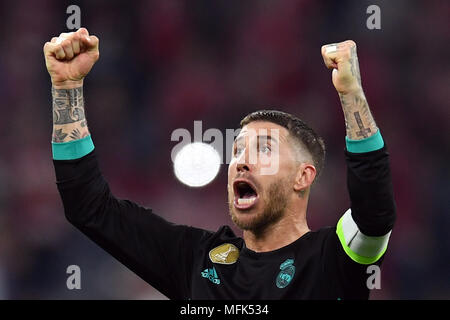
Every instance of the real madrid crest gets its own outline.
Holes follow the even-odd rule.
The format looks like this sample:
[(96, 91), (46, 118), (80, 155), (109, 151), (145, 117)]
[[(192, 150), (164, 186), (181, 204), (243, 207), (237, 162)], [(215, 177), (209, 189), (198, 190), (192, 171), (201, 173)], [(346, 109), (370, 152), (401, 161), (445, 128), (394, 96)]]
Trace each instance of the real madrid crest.
[(236, 262), (239, 256), (239, 249), (234, 245), (230, 243), (226, 243), (216, 247), (209, 252), (209, 256), (210, 260), (214, 263), (223, 264), (232, 264)]
[(294, 261), (293, 259), (288, 259), (279, 266), (281, 270), (278, 275), (276, 279), (276, 286), (281, 289), (287, 287), (294, 277), (295, 273), (295, 266), (293, 265)]

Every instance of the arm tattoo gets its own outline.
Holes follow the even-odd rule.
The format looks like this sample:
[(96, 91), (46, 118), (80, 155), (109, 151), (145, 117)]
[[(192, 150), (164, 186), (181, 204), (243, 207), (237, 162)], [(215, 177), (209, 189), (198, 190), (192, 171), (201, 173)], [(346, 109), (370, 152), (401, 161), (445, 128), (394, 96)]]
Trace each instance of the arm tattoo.
[(358, 126), (360, 130), (361, 131), (356, 132), (357, 136), (365, 138), (367, 138), (369, 132), (370, 134), (371, 130), (370, 128), (364, 128), (364, 126), (362, 122), (362, 120), (358, 111), (353, 113), (355, 114), (354, 115)]
[(352, 75), (357, 79), (359, 85), (361, 86), (361, 78), (360, 74), (359, 63), (356, 50), (356, 46), (352, 46), (354, 47), (351, 47), (351, 53), (350, 62)]
[(67, 134), (62, 132), (62, 129), (56, 129), (55, 131), (54, 129), (53, 137), (52, 141), (55, 142), (63, 142)]
[(82, 139), (83, 138), (87, 136), (87, 133), (81, 133), (79, 129), (78, 128), (74, 128), (76, 129), (72, 130), (70, 137), (71, 138), (74, 140)]
[(56, 89), (52, 88), (53, 102), (53, 123), (59, 125), (71, 123), (85, 119), (84, 110), (83, 90), (82, 86), (77, 88), (69, 89)]
[(71, 89), (58, 89), (52, 88), (53, 106), (53, 135), (52, 142), (64, 142), (81, 139), (89, 134), (85, 118), (83, 91), (83, 86)]
[(341, 104), (343, 108), (344, 113), (344, 117), (346, 130), (348, 133), (349, 127), (348, 120), (347, 120), (349, 116), (346, 108), (344, 108), (345, 103), (344, 96), (343, 94), (339, 93), (339, 96)]
[(343, 110), (345, 119), (347, 138), (354, 140), (358, 140), (366, 138), (376, 133), (378, 129), (371, 113), (366, 99), (363, 93), (361, 94), (347, 94), (349, 95), (339, 94), (339, 95)]

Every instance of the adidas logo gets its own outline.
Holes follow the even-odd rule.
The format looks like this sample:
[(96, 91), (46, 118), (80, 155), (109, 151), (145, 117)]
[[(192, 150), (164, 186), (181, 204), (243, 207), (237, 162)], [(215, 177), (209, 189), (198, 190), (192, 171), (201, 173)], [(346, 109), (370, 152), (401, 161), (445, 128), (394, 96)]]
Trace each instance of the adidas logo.
[(217, 273), (214, 266), (212, 269), (206, 269), (202, 272), (201, 273), (202, 277), (209, 279), (209, 280), (215, 284), (220, 284), (220, 280), (218, 277)]

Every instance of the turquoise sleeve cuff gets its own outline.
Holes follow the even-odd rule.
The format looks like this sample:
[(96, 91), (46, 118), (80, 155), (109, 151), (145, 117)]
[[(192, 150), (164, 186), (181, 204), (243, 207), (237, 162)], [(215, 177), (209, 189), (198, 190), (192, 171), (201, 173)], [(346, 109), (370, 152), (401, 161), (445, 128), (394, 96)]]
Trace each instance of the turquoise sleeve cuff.
[(94, 145), (90, 135), (86, 137), (78, 140), (76, 140), (67, 142), (59, 143), (52, 142), (52, 151), (54, 160), (71, 160), (78, 159), (90, 153), (94, 149)]
[(367, 138), (359, 140), (352, 140), (347, 137), (346, 138), (346, 145), (347, 151), (351, 152), (352, 153), (364, 153), (374, 151), (383, 148), (384, 144), (384, 141), (381, 135), (380, 130), (378, 130), (375, 134)]

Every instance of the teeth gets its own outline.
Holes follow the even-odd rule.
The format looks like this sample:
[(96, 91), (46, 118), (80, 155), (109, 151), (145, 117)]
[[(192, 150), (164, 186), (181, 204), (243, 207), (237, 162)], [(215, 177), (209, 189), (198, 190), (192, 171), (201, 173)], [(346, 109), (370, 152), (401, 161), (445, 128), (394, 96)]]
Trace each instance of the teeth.
[(257, 197), (252, 197), (250, 198), (239, 198), (237, 202), (239, 203), (237, 204), (250, 204), (254, 202), (256, 198)]

